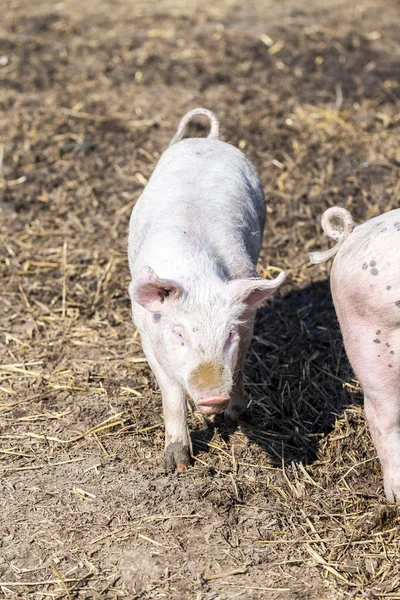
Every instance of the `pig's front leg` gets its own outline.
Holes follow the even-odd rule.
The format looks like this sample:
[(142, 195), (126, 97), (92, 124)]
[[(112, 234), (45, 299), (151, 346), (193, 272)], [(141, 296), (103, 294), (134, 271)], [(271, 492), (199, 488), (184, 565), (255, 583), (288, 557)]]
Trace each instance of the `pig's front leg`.
[(244, 393), (243, 372), (244, 362), (251, 340), (254, 326), (254, 322), (246, 323), (246, 327), (243, 326), (241, 333), (241, 341), (239, 349), (238, 359), (234, 377), (234, 381), (232, 389), (230, 402), (228, 407), (225, 412), (225, 419), (228, 426), (235, 424), (238, 420), (246, 411), (246, 403)]
[(151, 347), (142, 336), (142, 343), (145, 354), (149, 364), (156, 377), (161, 392), (165, 425), (165, 467), (168, 472), (176, 470), (180, 472), (184, 471), (190, 464), (191, 448), (191, 442), (187, 425), (187, 414), (186, 395), (184, 389), (167, 375), (162, 367), (157, 360)]
[(179, 472), (186, 470), (190, 463), (191, 449), (191, 442), (187, 425), (187, 415), (186, 394), (182, 387), (170, 381), (164, 381), (163, 384), (158, 376), (157, 378), (161, 389), (165, 424), (165, 467), (168, 472), (176, 470)]
[(246, 404), (244, 396), (243, 375), (243, 369), (242, 365), (235, 375), (235, 379), (230, 396), (230, 402), (228, 407), (225, 411), (225, 422), (228, 427), (235, 427), (238, 420), (246, 411)]

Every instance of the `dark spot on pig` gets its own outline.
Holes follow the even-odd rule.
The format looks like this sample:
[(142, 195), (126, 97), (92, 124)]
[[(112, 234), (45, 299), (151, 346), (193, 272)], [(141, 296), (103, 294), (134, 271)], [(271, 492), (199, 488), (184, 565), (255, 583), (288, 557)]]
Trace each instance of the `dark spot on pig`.
[(153, 314), (153, 322), (157, 323), (159, 322), (161, 318), (161, 314), (157, 313)]
[(400, 300), (398, 301), (395, 302), (396, 307), (400, 308)]
[(388, 367), (392, 368), (392, 365), (390, 364), (388, 364)]
[(376, 261), (374, 260), (373, 259), (370, 263), (370, 267), (372, 267), (372, 268), (376, 266)]
[(382, 342), (378, 339), (374, 339), (373, 342), (379, 344)]
[(393, 349), (392, 351), (391, 349), (390, 354), (393, 355), (394, 353)]
[(377, 330), (376, 333), (376, 335), (380, 335), (381, 334), (381, 330)]
[(385, 287), (387, 288), (385, 289), (390, 290), (391, 288), (391, 286), (389, 285)]
[(359, 296), (359, 292), (358, 291), (353, 294), (350, 294), (349, 303), (353, 306), (357, 316), (360, 318), (364, 318), (367, 314), (367, 310), (366, 303), (364, 302), (360, 302)]
[(371, 275), (375, 275), (374, 276), (378, 275), (379, 271), (375, 268), (374, 267), (371, 271)]
[(386, 343), (386, 347), (390, 347), (390, 344), (388, 343)]
[(366, 263), (365, 262), (362, 266), (362, 269), (365, 270), (368, 268), (368, 264)]

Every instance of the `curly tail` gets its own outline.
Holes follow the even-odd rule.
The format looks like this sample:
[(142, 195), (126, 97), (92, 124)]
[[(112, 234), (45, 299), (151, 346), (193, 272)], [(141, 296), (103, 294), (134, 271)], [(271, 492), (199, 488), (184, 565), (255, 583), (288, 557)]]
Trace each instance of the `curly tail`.
[[(336, 255), (336, 254), (342, 246), (353, 230), (355, 225), (351, 215), (349, 211), (340, 207), (333, 207), (326, 210), (323, 214), (321, 220), (321, 224), (324, 232), (335, 241), (337, 242), (335, 246), (326, 251), (309, 253), (309, 258), (312, 263), (316, 264), (321, 263)], [(343, 222), (343, 226), (339, 227), (332, 224), (332, 218), (338, 218)]]
[(185, 128), (188, 123), (194, 116), (198, 115), (202, 115), (208, 117), (211, 123), (210, 133), (207, 137), (211, 139), (218, 139), (219, 135), (219, 121), (215, 114), (211, 111), (207, 109), (203, 108), (197, 108), (190, 111), (182, 117), (179, 123), (177, 131), (175, 135), (172, 139), (169, 145), (170, 146), (181, 140), (183, 136)]

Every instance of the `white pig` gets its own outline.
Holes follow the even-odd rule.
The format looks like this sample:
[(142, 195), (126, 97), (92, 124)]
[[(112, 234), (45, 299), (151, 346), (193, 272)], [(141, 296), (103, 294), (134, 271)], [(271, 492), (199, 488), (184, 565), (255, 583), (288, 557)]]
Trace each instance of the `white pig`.
[[(254, 167), (238, 149), (218, 139), (220, 123), (212, 112), (199, 108), (188, 112), (181, 120), (176, 134), (160, 159), (147, 185), (133, 210), (130, 222), (128, 255), (132, 280), (129, 287), (134, 323), (140, 332), (144, 352), (161, 388), (165, 425), (165, 460), (167, 470), (184, 470), (189, 464), (191, 445), (187, 424), (186, 393), (190, 396), (198, 410), (207, 415), (224, 411), (229, 419), (236, 420), (245, 409), (242, 367), (252, 334), (256, 307), (285, 280), (285, 273), (270, 281), (258, 278), (256, 268), (265, 220), (265, 202), (260, 180)], [(187, 123), (196, 115), (206, 115), (212, 123), (208, 138), (181, 139)]]
[[(310, 253), (310, 261), (316, 263), (323, 262), (337, 253), (331, 272), (331, 290), (348, 357), (363, 388), (366, 418), (383, 467), (385, 492), (388, 499), (400, 502), (400, 209), (393, 210), (355, 227), (350, 213), (343, 208), (335, 207), (327, 210), (322, 217), (322, 226), (326, 234), (339, 243), (329, 251)], [(343, 228), (332, 225), (332, 217), (343, 221)]]

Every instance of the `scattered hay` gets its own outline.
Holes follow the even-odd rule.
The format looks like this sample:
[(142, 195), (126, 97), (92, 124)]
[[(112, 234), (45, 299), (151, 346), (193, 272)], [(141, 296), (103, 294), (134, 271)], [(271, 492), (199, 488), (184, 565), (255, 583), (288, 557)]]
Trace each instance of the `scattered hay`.
[[(400, 510), (384, 501), (381, 471), (362, 413), (360, 388), (347, 363), (330, 296), (327, 264), (310, 268), (306, 251), (328, 248), (329, 241), (320, 233), (319, 217), (328, 206), (342, 204), (360, 221), (400, 205), (398, 41), (396, 3), (366, 4), (362, 11), (335, 1), (327, 9), (318, 2), (299, 8), (293, 3), (209, 3), (197, 8), (186, 2), (122, 2), (69, 0), (58, 4), (20, 0), (4, 16), (1, 23), (0, 156), (0, 508), (0, 589), (5, 597), (64, 598), (289, 598), (400, 598)], [(208, 423), (200, 414), (189, 413), (195, 451), (194, 464), (185, 474), (165, 476), (163, 469), (163, 428), (160, 397), (130, 318), (126, 240), (129, 214), (183, 113), (200, 104), (217, 112), (225, 139), (242, 148), (258, 167), (268, 198), (268, 220), (259, 272), (267, 278), (287, 268), (290, 280), (267, 307), (260, 309), (245, 371), (250, 415), (232, 435), (218, 418)], [(204, 124), (191, 124), (193, 135), (204, 135)]]

